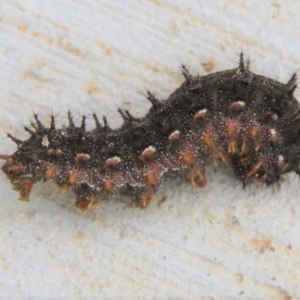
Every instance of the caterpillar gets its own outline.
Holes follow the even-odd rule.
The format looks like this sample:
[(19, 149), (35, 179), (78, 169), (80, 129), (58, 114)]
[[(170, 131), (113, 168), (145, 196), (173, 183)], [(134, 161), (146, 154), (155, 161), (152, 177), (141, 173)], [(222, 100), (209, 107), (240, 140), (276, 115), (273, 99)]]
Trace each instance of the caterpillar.
[(50, 125), (43, 124), (35, 113), (31, 127), (23, 127), (31, 136), (24, 142), (7, 133), (10, 139), (17, 144), (17, 151), (10, 155), (0, 155), (4, 163), (2, 170), (10, 181), (14, 190), (19, 191), (19, 200), (28, 201), (33, 184), (40, 181), (54, 181), (62, 191), (72, 188), (76, 197), (76, 206), (84, 211), (94, 204), (100, 203), (116, 194), (130, 195), (133, 203), (138, 207), (144, 209), (152, 202), (158, 189), (168, 174), (173, 173), (184, 178), (194, 185), (201, 188), (205, 187), (207, 182), (205, 173), (206, 165), (212, 162), (215, 166), (220, 162), (231, 166), (236, 177), (246, 186), (256, 180), (269, 186), (279, 182), (284, 174), (294, 171), (299, 175), (300, 147), (300, 107), (294, 95), (297, 84), (297, 77), (294, 73), (286, 84), (251, 72), (249, 59), (245, 61), (241, 52), (238, 67), (202, 76), (193, 76), (184, 65), (180, 68), (185, 81), (165, 100), (158, 100), (150, 91), (145, 94), (152, 106), (143, 118), (135, 118), (127, 109), (117, 109), (124, 121), (122, 126), (114, 130), (110, 128), (106, 117), (100, 122), (97, 115), (93, 114), (95, 125), (93, 130), (86, 130), (86, 116), (83, 115), (80, 127), (75, 125), (70, 110), (68, 114), (68, 125), (57, 129), (55, 119), (52, 114)]

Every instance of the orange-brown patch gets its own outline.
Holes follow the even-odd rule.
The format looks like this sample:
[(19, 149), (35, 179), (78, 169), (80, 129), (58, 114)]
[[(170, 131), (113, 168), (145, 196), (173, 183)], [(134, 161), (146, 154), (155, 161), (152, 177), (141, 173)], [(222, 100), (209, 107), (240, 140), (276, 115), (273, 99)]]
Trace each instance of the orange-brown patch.
[(228, 147), (227, 149), (228, 153), (236, 153), (237, 151), (237, 145), (235, 140), (230, 140), (228, 143)]
[(197, 171), (193, 171), (188, 174), (188, 179), (192, 185), (197, 186), (201, 188), (205, 187), (207, 183), (205, 173), (200, 170), (195, 170)]
[(250, 177), (254, 175), (264, 163), (264, 162), (265, 161), (261, 160), (257, 162), (254, 166), (249, 172), (247, 175), (247, 177)]
[(201, 109), (203, 110), (199, 110), (194, 116), (194, 121), (199, 121), (204, 120), (204, 118), (207, 112), (207, 109)]
[(182, 161), (185, 165), (190, 166), (192, 166), (195, 162), (195, 158), (193, 154), (189, 153), (185, 152), (187, 153), (183, 153), (181, 157), (182, 157)]
[(91, 158), (89, 154), (84, 153), (80, 153), (76, 155), (75, 160), (75, 164), (78, 165), (83, 165), (87, 163), (90, 159)]
[(213, 137), (206, 133), (204, 133), (201, 138), (206, 146), (209, 148), (213, 148), (215, 145), (215, 141)]
[(102, 185), (103, 190), (107, 191), (108, 192), (112, 192), (114, 189), (115, 185), (113, 181), (114, 180), (109, 179), (105, 181), (104, 181)]
[(257, 136), (258, 132), (258, 128), (256, 126), (252, 126), (254, 127), (251, 127), (249, 131), (249, 135), (251, 138), (255, 138)]
[(259, 239), (256, 238), (248, 240), (247, 245), (251, 248), (262, 253), (266, 250), (271, 246), (271, 242), (270, 240), (266, 238), (263, 238)]
[(234, 121), (232, 121), (228, 123), (226, 128), (227, 134), (231, 137), (236, 135), (237, 131), (237, 123)]
[(77, 173), (73, 173), (73, 172), (69, 174), (68, 179), (68, 183), (71, 185), (75, 183), (76, 183), (77, 179)]
[(174, 144), (175, 143), (179, 142), (180, 136), (180, 131), (177, 130), (175, 131), (170, 135), (168, 139), (170, 143)]
[(118, 157), (114, 157), (107, 159), (105, 162), (105, 167), (107, 171), (112, 171), (117, 170), (119, 163), (120, 165), (121, 159)]
[(255, 144), (255, 148), (254, 146), (255, 151), (258, 151), (262, 146), (262, 144), (260, 143)]
[(147, 193), (143, 193), (139, 196), (138, 201), (136, 204), (137, 207), (141, 209), (143, 209), (147, 208), (148, 205), (152, 202), (153, 202), (154, 198), (154, 193), (149, 193), (149, 192)]
[(157, 175), (154, 171), (150, 170), (146, 172), (145, 177), (145, 182), (149, 185), (156, 185), (158, 182), (159, 177)]
[(152, 161), (153, 161), (156, 150), (153, 146), (150, 146), (148, 147), (143, 151), (141, 155), (141, 159), (143, 163), (148, 163)]
[(209, 61), (205, 63), (201, 63), (202, 66), (206, 72), (210, 72), (212, 70), (216, 67), (216, 63), (214, 59), (212, 58), (211, 57)]
[(34, 183), (34, 181), (29, 179), (27, 179), (23, 181), (20, 189), (19, 200), (24, 201), (29, 201), (29, 196), (31, 192), (32, 187)]
[(17, 163), (14, 163), (7, 168), (7, 171), (13, 173), (19, 173), (24, 171), (25, 170), (25, 166), (21, 163), (19, 162), (15, 162)]
[(100, 204), (101, 202), (101, 200), (95, 196), (91, 196), (89, 197), (77, 197), (76, 200), (76, 204), (75, 202), (76, 207), (83, 211), (85, 211), (89, 209), (92, 206), (96, 204)]
[(53, 178), (54, 174), (54, 169), (51, 167), (46, 167), (45, 171), (44, 172), (44, 180), (49, 180)]

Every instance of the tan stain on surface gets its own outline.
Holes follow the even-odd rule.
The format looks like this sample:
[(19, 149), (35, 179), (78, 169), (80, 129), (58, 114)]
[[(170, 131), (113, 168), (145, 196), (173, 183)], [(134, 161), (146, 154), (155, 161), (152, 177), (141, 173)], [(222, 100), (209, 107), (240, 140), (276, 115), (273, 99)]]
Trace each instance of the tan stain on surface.
[(112, 49), (111, 49), (105, 45), (101, 43), (97, 42), (96, 44), (106, 56), (110, 56), (112, 52)]
[(207, 73), (208, 72), (209, 72), (213, 70), (214, 68), (215, 70), (216, 64), (216, 63), (214, 59), (213, 58), (209, 58), (211, 59), (207, 62), (203, 63), (201, 63), (201, 65)]
[(91, 79), (87, 81), (84, 87), (85, 92), (90, 95), (93, 94), (98, 94), (102, 93), (102, 91), (99, 87), (98, 88), (96, 84), (96, 80), (95, 78), (91, 78)]
[(265, 238), (259, 239), (254, 238), (247, 241), (247, 246), (252, 249), (261, 253), (262, 253), (266, 250), (271, 246), (271, 241)]
[(282, 300), (292, 300), (293, 298), (293, 297), (289, 295), (286, 291), (281, 291), (276, 297), (275, 299)]
[(38, 32), (32, 32), (31, 35), (34, 38), (40, 39), (46, 42), (46, 43), (51, 44), (53, 40), (51, 40), (53, 39), (49, 37)]
[(87, 237), (85, 233), (80, 230), (76, 230), (74, 233), (75, 240), (76, 239), (81, 240), (86, 238)]
[(148, 0), (148, 2), (150, 2), (158, 6), (161, 6), (162, 5), (160, 1), (156, 0)]
[(17, 27), (20, 31), (25, 32), (28, 30), (28, 24), (19, 24)]
[(244, 276), (241, 274), (236, 274), (235, 277), (238, 283), (240, 283), (240, 284), (244, 282)]
[(74, 47), (72, 43), (68, 41), (69, 42), (64, 42), (60, 39), (57, 43), (57, 46), (63, 50), (73, 55), (80, 57), (82, 59), (86, 58), (85, 57), (85, 56), (78, 48)]

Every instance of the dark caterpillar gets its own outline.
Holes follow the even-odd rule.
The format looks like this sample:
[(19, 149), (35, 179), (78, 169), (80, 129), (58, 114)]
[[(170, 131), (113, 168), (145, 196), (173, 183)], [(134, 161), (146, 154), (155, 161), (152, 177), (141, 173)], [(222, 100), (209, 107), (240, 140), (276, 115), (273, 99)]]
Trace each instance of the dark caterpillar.
[(11, 182), (14, 189), (20, 192), (20, 200), (28, 201), (32, 186), (35, 182), (52, 180), (64, 190), (72, 188), (76, 196), (76, 205), (83, 210), (118, 193), (130, 194), (134, 203), (141, 208), (145, 208), (151, 202), (165, 175), (175, 172), (200, 188), (206, 186), (205, 167), (209, 159), (216, 165), (219, 160), (232, 166), (236, 175), (246, 186), (253, 178), (268, 185), (278, 182), (283, 174), (293, 171), (300, 175), (299, 163), (300, 157), (300, 118), (299, 105), (293, 94), (297, 86), (295, 73), (286, 85), (272, 79), (252, 73), (249, 69), (249, 60), (245, 63), (241, 54), (238, 68), (215, 73), (205, 76), (192, 76), (186, 68), (182, 65), (182, 73), (186, 81), (164, 101), (159, 101), (149, 91), (147, 97), (153, 106), (144, 117), (138, 120), (126, 110), (118, 109), (125, 123), (119, 129), (113, 130), (109, 127), (104, 116), (102, 125), (94, 113), (96, 128), (90, 132), (85, 130), (85, 116), (83, 116), (81, 126), (77, 127), (74, 123), (70, 112), (68, 114), (69, 124), (67, 128), (56, 129), (53, 115), (49, 127), (44, 126), (35, 114), (32, 129), (25, 127), (31, 138), (22, 142), (9, 134), (7, 135), (18, 145), (18, 149), (13, 155), (0, 155), (6, 161), (2, 169)]

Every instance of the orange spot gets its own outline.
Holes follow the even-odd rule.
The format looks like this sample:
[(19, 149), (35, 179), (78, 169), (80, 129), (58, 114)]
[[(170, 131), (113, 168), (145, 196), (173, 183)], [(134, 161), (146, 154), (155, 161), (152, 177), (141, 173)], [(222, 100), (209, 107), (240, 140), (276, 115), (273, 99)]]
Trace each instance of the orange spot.
[(211, 148), (215, 146), (215, 142), (214, 138), (211, 137), (211, 136), (206, 133), (205, 132), (202, 136), (202, 139), (204, 143), (207, 147)]
[(148, 171), (145, 176), (145, 180), (147, 184), (152, 185), (156, 185), (158, 181), (158, 177), (155, 172), (151, 171)]
[(90, 159), (90, 155), (85, 153), (80, 153), (76, 155), (75, 160), (76, 165), (83, 165), (87, 163)]
[(241, 158), (239, 162), (243, 165), (248, 165), (249, 164), (251, 160), (250, 156), (246, 156), (242, 158)]
[(218, 166), (217, 158), (216, 157), (212, 157), (212, 162), (215, 168), (216, 167)]
[(262, 145), (259, 143), (258, 142), (255, 146), (255, 151), (258, 151), (261, 147)]
[(76, 183), (77, 179), (77, 174), (75, 173), (70, 173), (68, 177), (68, 183), (71, 185), (75, 183)]
[(257, 162), (255, 166), (251, 169), (247, 175), (247, 177), (250, 177), (254, 175), (257, 171), (263, 164), (264, 163), (263, 160), (261, 160)]
[(207, 109), (201, 109), (203, 110), (199, 110), (194, 116), (194, 120), (197, 124), (201, 126), (204, 125), (205, 116), (207, 112)]
[(228, 144), (228, 153), (234, 153), (238, 150), (237, 149), (236, 141), (230, 141)]
[(247, 145), (246, 140), (243, 140), (241, 148), (241, 154), (242, 154), (246, 151), (247, 147)]
[(228, 160), (226, 155), (225, 154), (221, 152), (219, 155), (219, 157), (223, 163), (228, 164)]
[(168, 139), (170, 143), (171, 143), (173, 144), (178, 142), (180, 138), (180, 132), (177, 130), (175, 131), (170, 135)]
[(18, 162), (17, 162), (13, 164), (8, 167), (7, 170), (8, 172), (17, 173), (24, 171), (25, 167), (22, 163)]
[(205, 187), (207, 183), (205, 175), (201, 170), (196, 170), (198, 171), (194, 171), (189, 174), (188, 175), (188, 179), (192, 185), (197, 186), (201, 188)]
[(24, 201), (29, 201), (29, 196), (31, 192), (32, 187), (34, 183), (34, 181), (32, 180), (24, 180), (22, 183), (20, 190), (19, 200)]
[(155, 153), (156, 151), (155, 147), (151, 146), (150, 146), (144, 150), (141, 155), (141, 159), (143, 163), (147, 163), (151, 162), (154, 158)]
[(64, 184), (60, 186), (59, 185), (58, 189), (63, 195), (66, 191), (67, 193), (68, 188), (69, 190), (69, 185), (68, 184)]
[(54, 169), (52, 167), (48, 167), (45, 169), (44, 176), (44, 180), (49, 180), (49, 179), (53, 178), (54, 174)]
[(100, 205), (101, 201), (100, 199), (95, 196), (91, 196), (89, 197), (77, 197), (76, 200), (76, 204), (75, 202), (76, 207), (83, 211), (85, 211), (89, 209), (92, 206), (96, 204)]
[(108, 179), (108, 180), (105, 181), (102, 186), (103, 189), (108, 192), (112, 192), (115, 186), (113, 180)]
[(232, 136), (236, 135), (237, 130), (237, 126), (236, 122), (232, 122), (234, 121), (230, 122), (227, 125), (227, 126), (226, 130), (229, 136), (232, 137)]
[(228, 109), (230, 113), (238, 112), (245, 106), (245, 102), (243, 101), (237, 101), (235, 102), (234, 102), (230, 104)]
[(249, 131), (249, 135), (251, 138), (255, 138), (257, 136), (258, 132), (258, 128), (254, 126), (252, 128), (251, 127)]
[(148, 205), (152, 202), (153, 202), (154, 198), (154, 193), (142, 193), (139, 198), (139, 200), (136, 204), (137, 207), (141, 209), (143, 209), (147, 208)]
[(192, 166), (194, 164), (195, 160), (194, 156), (192, 154), (188, 153), (183, 153), (182, 156), (182, 160), (184, 164), (188, 166)]
[(122, 160), (118, 157), (114, 157), (107, 159), (105, 162), (105, 167), (107, 171), (112, 171), (117, 169), (119, 164), (121, 161)]

